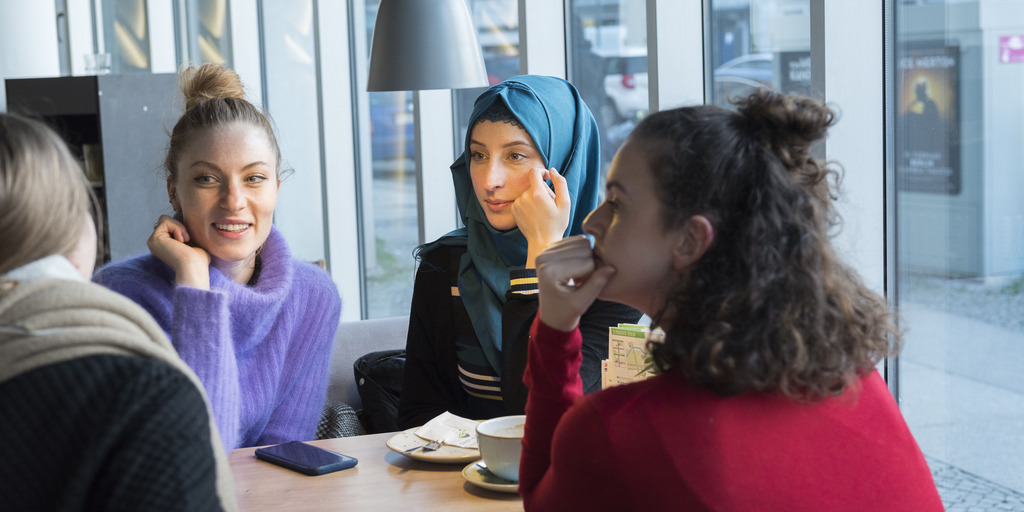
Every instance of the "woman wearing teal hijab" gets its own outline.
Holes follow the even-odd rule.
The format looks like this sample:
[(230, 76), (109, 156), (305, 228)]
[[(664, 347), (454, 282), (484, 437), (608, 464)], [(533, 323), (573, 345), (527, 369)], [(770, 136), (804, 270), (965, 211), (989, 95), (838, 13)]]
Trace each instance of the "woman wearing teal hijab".
[[(474, 420), (524, 412), (527, 391), (522, 382), (529, 328), (537, 309), (535, 258), (548, 245), (568, 235), (581, 234), (584, 217), (596, 206), (601, 168), (597, 123), (575, 88), (564, 80), (552, 77), (523, 75), (491, 87), (478, 97), (470, 118), (464, 153), (450, 166), (464, 227), (420, 248), (407, 343), (407, 356), (398, 422), (401, 428), (417, 426), (446, 411)], [(642, 314), (622, 304), (597, 301), (580, 321), (583, 340), (581, 376), (587, 393), (600, 389), (601, 360), (607, 358), (608, 326), (636, 322)]]

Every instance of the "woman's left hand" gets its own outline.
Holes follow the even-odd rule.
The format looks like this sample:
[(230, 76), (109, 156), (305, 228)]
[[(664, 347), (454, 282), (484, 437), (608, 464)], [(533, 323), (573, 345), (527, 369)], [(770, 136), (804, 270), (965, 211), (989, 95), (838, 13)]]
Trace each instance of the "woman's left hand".
[[(549, 170), (530, 169), (530, 187), (513, 202), (511, 210), (517, 226), (528, 241), (528, 250), (526, 268), (535, 268), (537, 256), (550, 244), (561, 239), (568, 226), (571, 203), (566, 180), (553, 168)], [(552, 182), (554, 190), (548, 187), (545, 182), (549, 178)]]

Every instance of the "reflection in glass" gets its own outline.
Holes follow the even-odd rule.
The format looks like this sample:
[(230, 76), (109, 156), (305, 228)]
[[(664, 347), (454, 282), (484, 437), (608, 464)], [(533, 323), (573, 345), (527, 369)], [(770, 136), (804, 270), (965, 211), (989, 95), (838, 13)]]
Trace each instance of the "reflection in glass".
[(569, 11), (569, 32), (567, 37), (570, 59), (570, 80), (577, 88), (596, 118), (601, 136), (603, 167), (605, 174), (614, 154), (638, 121), (646, 115), (650, 107), (649, 98), (647, 65), (646, 2), (614, 0), (572, 0)]
[(747, 0), (712, 0), (711, 60), (712, 76), (709, 103), (731, 108), (731, 100), (742, 98), (763, 87), (793, 94), (809, 95), (811, 79), (810, 34), (810, 0), (751, 1)]
[[(519, 59), (518, 0), (467, 0), (478, 30), (478, 40), (482, 49), (489, 85), (495, 85), (508, 78), (518, 75), (520, 70)], [(468, 128), (466, 124), (473, 108), (474, 100), (487, 88), (470, 88), (454, 90), (456, 138), (456, 154), (461, 154)]]
[(294, 256), (303, 261), (317, 261), (325, 258), (324, 238), (319, 125), (320, 114), (317, 102), (316, 46), (314, 36), (314, 12), (312, 0), (262, 0), (262, 31), (264, 42), (265, 107), (270, 112), (275, 123), (282, 159), (282, 168), (295, 170), (281, 185), (275, 217), (275, 224), (284, 235)]
[[(906, 343), (899, 360), (900, 408), (936, 476), (944, 502), (960, 504), (960, 510), (983, 509), (1024, 509), (1024, 350), (1024, 201), (1019, 200), (1024, 189), (1024, 94), (1024, 5), (1020, 2), (897, 2), (894, 70), (896, 191), (897, 204), (898, 304)], [(965, 502), (959, 486), (951, 489), (944, 474), (968, 475), (974, 501)], [(994, 497), (997, 501), (979, 503), (978, 498)]]
[(232, 67), (230, 20), (230, 10), (227, 0), (188, 0), (186, 7), (186, 21), (188, 37), (188, 46), (189, 60), (196, 63), (210, 62), (222, 64), (228, 67)]
[[(402, 92), (369, 92), (372, 160), (372, 197), (363, 197), (365, 266), (367, 317), (376, 318), (409, 314), (415, 268), (413, 251), (419, 242), (412, 93)], [(380, 0), (366, 0), (367, 51), (371, 48), (372, 34)]]
[(150, 72), (150, 57), (149, 36), (147, 22), (147, 10), (145, 0), (102, 0), (102, 15), (105, 52), (111, 54), (111, 73)]

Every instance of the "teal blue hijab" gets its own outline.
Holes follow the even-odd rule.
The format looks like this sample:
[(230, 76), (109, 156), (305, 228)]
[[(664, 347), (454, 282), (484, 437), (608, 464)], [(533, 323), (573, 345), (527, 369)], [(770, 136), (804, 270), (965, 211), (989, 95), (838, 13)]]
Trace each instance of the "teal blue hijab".
[(511, 78), (486, 90), (477, 99), (469, 121), (464, 152), (451, 166), (458, 207), (465, 227), (449, 233), (437, 241), (422, 248), (423, 254), (440, 245), (467, 247), (467, 252), (461, 257), (458, 281), (459, 291), (489, 365), (501, 376), (501, 310), (510, 286), (509, 274), (511, 270), (524, 268), (527, 254), (527, 241), (518, 228), (505, 231), (496, 230), (489, 223), (474, 192), (469, 169), (470, 163), (469, 140), (474, 126), (481, 115), (496, 102), (504, 103), (529, 135), (544, 161), (545, 169), (554, 167), (566, 179), (572, 206), (565, 236), (580, 234), (585, 217), (596, 207), (601, 166), (598, 128), (595, 119), (573, 85), (562, 79), (546, 76), (523, 75)]

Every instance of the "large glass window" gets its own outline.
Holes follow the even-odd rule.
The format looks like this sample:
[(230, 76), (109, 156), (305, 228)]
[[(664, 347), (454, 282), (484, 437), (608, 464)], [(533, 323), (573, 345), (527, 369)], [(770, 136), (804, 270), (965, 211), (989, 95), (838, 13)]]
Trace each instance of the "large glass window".
[[(906, 336), (899, 362), (899, 389), (903, 414), (932, 468), (947, 506), (963, 510), (1024, 509), (1024, 312), (1024, 172), (1024, 2), (979, 1), (895, 2), (895, 145), (898, 264), (898, 306)], [(964, 481), (952, 488), (945, 475)]]
[(789, 93), (809, 95), (811, 79), (810, 34), (810, 0), (776, 0), (772, 1), (742, 0), (712, 0), (711, 39), (711, 57), (710, 67), (712, 75), (709, 103), (730, 107), (730, 100), (745, 97), (758, 88), (765, 87)]
[(194, 63), (209, 62), (222, 64), (228, 67), (232, 66), (230, 20), (230, 10), (227, 0), (188, 0), (185, 4), (186, 13), (185, 20), (186, 27), (188, 59)]
[[(364, 288), (367, 301), (367, 317), (374, 318), (409, 314), (415, 266), (413, 251), (419, 242), (418, 227), (414, 125), (412, 93), (402, 92), (369, 92), (372, 163), (371, 195), (363, 198), (363, 223), (365, 275), (366, 282)], [(366, 0), (366, 47), (368, 52), (371, 47), (373, 29), (380, 0)]]
[(262, 0), (261, 5), (265, 43), (264, 58), (265, 106), (273, 118), (282, 155), (282, 168), (294, 170), (281, 184), (275, 216), (275, 225), (282, 231), (294, 256), (302, 260), (316, 262), (325, 259), (319, 123), (319, 113), (316, 64), (317, 58), (313, 0)]
[(113, 73), (147, 73), (151, 70), (150, 46), (146, 4), (145, 0), (103, 0), (101, 10), (103, 46), (104, 53), (110, 54), (109, 70)]
[[(520, 73), (518, 0), (467, 0), (477, 27), (477, 37), (482, 49), (489, 85), (494, 85)], [(486, 88), (470, 88), (454, 90), (456, 138), (455, 136), (456, 154), (463, 153), (468, 120), (471, 114), (475, 100)]]
[(597, 120), (602, 137), (601, 141), (604, 171), (610, 164), (611, 158), (639, 120), (646, 115), (650, 107), (648, 84), (646, 9), (646, 2), (618, 0), (573, 0), (569, 3), (567, 44), (569, 48), (570, 80), (577, 88)]

